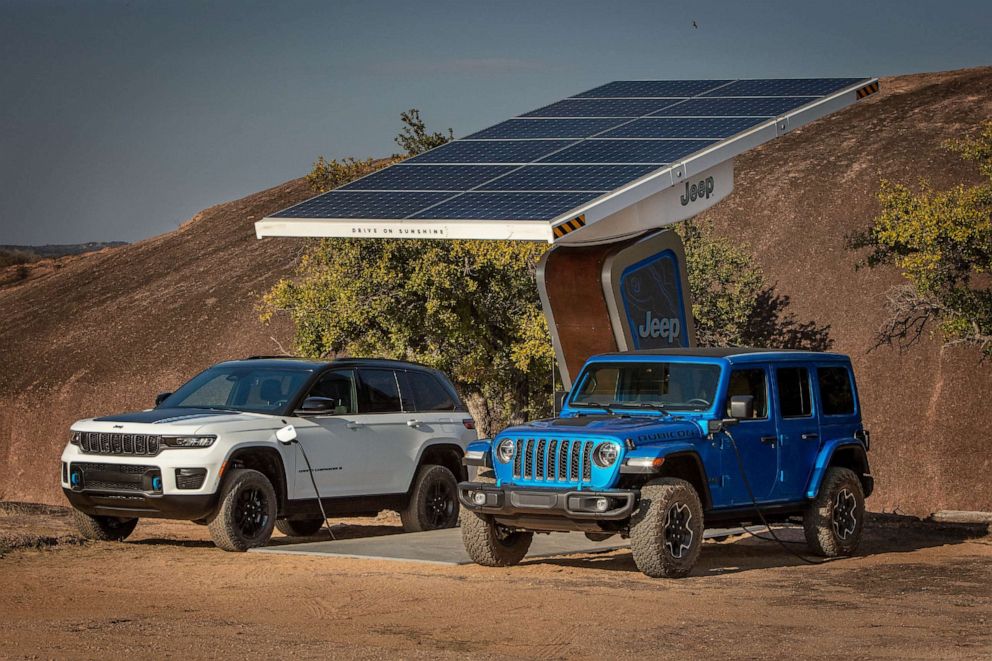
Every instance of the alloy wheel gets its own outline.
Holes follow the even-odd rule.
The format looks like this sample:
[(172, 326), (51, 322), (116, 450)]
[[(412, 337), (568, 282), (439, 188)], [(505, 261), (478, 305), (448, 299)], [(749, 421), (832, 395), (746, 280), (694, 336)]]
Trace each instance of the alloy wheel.
[(671, 555), (677, 559), (681, 559), (686, 551), (690, 548), (693, 541), (694, 534), (689, 525), (693, 514), (686, 503), (674, 503), (668, 510), (664, 527), (664, 537), (665, 543)]
[(250, 488), (242, 491), (239, 496), (234, 518), (240, 532), (248, 538), (253, 538), (267, 526), (269, 517), (266, 496), (260, 489)]
[(845, 540), (854, 533), (857, 525), (856, 511), (857, 509), (857, 500), (853, 493), (848, 489), (844, 487), (837, 495), (832, 510), (832, 523), (836, 536), (841, 540)]

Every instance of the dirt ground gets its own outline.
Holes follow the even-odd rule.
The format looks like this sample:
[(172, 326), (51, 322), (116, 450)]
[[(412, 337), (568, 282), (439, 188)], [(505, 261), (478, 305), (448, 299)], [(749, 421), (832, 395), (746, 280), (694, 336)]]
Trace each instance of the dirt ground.
[[(652, 580), (638, 573), (628, 551), (527, 561), (516, 568), (448, 567), (389, 561), (228, 553), (212, 548), (204, 528), (195, 524), (145, 520), (126, 543), (83, 543), (75, 536), (64, 510), (0, 506), (0, 656), (8, 658), (195, 658), (264, 656), (310, 658), (635, 658), (675, 654), (689, 658), (992, 658), (992, 539), (984, 528), (930, 524), (905, 517), (872, 517), (861, 556), (816, 566), (804, 565), (771, 542), (745, 536), (706, 544), (694, 575), (679, 581)], [(339, 520), (335, 528), (338, 538), (399, 533), (397, 516), (385, 513), (374, 519)], [(273, 545), (290, 542), (277, 534)]]

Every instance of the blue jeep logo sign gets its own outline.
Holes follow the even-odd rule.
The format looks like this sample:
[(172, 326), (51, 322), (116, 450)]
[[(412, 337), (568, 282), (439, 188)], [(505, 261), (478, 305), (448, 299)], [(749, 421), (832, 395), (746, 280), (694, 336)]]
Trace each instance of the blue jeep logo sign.
[(620, 292), (633, 349), (654, 349), (689, 346), (689, 341), (686, 326), (680, 272), (675, 253), (671, 250), (666, 250), (624, 269), (620, 279)]

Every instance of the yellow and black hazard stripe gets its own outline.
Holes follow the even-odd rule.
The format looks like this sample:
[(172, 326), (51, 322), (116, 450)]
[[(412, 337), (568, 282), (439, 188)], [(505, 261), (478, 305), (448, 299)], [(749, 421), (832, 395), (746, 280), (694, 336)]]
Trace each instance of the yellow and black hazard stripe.
[(879, 91), (879, 82), (875, 81), (857, 90), (857, 99), (862, 99), (866, 97)]
[(583, 214), (553, 227), (554, 238), (560, 238), (571, 232), (583, 227), (586, 223), (584, 214)]

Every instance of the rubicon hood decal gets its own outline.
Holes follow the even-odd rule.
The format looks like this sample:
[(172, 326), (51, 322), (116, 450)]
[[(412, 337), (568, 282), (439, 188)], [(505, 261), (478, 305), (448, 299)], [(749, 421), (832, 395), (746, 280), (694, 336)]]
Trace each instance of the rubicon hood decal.
[(116, 415), (98, 418), (94, 421), (103, 422), (123, 422), (153, 424), (165, 424), (202, 418), (221, 416), (227, 416), (239, 413), (235, 411), (221, 411), (206, 409), (188, 409), (164, 408)]

